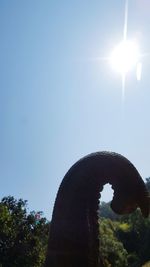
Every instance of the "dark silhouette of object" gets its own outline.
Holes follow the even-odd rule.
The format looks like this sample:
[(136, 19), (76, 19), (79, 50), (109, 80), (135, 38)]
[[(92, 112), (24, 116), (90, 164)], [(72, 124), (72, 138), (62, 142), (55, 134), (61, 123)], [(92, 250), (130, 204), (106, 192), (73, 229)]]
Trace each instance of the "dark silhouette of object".
[(114, 211), (119, 214), (124, 214), (133, 212), (139, 206), (144, 217), (147, 217), (149, 213), (149, 195), (141, 176), (131, 162), (124, 157), (116, 153), (108, 152), (99, 152), (97, 153), (93, 153), (81, 159), (71, 167), (65, 176), (60, 186), (55, 203), (50, 229), (50, 234), (48, 244), (48, 249), (46, 258), (45, 267), (102, 267), (103, 263), (99, 257), (99, 244), (100, 240), (98, 238), (98, 217), (97, 213), (99, 202), (100, 193), (106, 183), (110, 183), (114, 191), (114, 195), (111, 206)]

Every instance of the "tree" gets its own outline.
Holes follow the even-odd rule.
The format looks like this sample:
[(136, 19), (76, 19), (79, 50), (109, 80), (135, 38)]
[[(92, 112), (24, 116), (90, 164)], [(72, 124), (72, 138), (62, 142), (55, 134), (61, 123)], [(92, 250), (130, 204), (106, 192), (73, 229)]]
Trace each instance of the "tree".
[(115, 266), (116, 267), (120, 267), (124, 266), (124, 267), (128, 266), (127, 259), (127, 252), (124, 248), (122, 243), (121, 242), (117, 240), (115, 233), (118, 223), (112, 222), (111, 220), (105, 219), (101, 219), (100, 222), (100, 254), (103, 260), (104, 266), (107, 267)]
[(129, 255), (128, 256), (128, 260), (129, 266), (134, 267), (139, 267), (150, 259), (150, 220), (148, 219), (144, 219), (142, 215), (141, 214), (140, 210), (138, 210), (132, 214), (128, 216), (124, 216), (121, 223), (125, 222), (128, 226), (128, 230), (126, 232), (123, 228), (119, 227), (117, 231), (117, 236), (120, 242), (122, 242)]
[(49, 224), (46, 219), (42, 217), (37, 220), (36, 212), (27, 213), (27, 201), (22, 199), (16, 200), (11, 196), (7, 196), (9, 197), (4, 197), (0, 203), (0, 266), (5, 267), (31, 267), (39, 267), (43, 264), (45, 257), (46, 250), (48, 239)]
[(146, 185), (148, 189), (149, 193), (150, 191), (150, 177), (149, 177), (147, 178), (146, 179)]
[(122, 217), (121, 216), (117, 214), (112, 210), (110, 206), (110, 202), (106, 203), (107, 202), (101, 202), (99, 208), (99, 217), (102, 218), (100, 217), (111, 219), (112, 221), (116, 220), (120, 220), (118, 219)]
[[(107, 221), (112, 220), (113, 225), (116, 225), (115, 230), (115, 235), (117, 239), (123, 246), (127, 253), (128, 266), (133, 267), (139, 267), (150, 260), (150, 219), (144, 219), (139, 209), (137, 211), (130, 215), (119, 216), (114, 213), (111, 209), (109, 203), (102, 202), (100, 206), (100, 216), (106, 218), (105, 221), (110, 229), (108, 230), (107, 228), (107, 233), (112, 231), (111, 230), (110, 223)], [(108, 254), (108, 250), (109, 246), (108, 245), (110, 241), (112, 244), (112, 235), (103, 233), (105, 237), (105, 242), (103, 242), (103, 250), (104, 252), (104, 247), (107, 252), (104, 256), (106, 259)], [(146, 185), (150, 193), (150, 178), (146, 178)], [(112, 264), (111, 266), (117, 266)], [(108, 238), (110, 239), (108, 243)], [(107, 265), (105, 266), (109, 266), (109, 264)]]

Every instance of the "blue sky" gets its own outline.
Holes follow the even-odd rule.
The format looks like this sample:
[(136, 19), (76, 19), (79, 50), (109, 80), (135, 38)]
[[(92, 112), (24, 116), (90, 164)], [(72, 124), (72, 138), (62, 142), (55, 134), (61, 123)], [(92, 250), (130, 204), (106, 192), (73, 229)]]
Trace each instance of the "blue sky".
[[(125, 100), (122, 104), (121, 80), (120, 76), (112, 71), (107, 61), (93, 60), (94, 58), (108, 56), (113, 48), (123, 37), (124, 14), (125, 1), (118, 0), (112, 1), (108, 0), (102, 1), (66, 1), (46, 1), (33, 0), (19, 1), (1, 0), (0, 5), (0, 29), (1, 35), (0, 52), (0, 167), (1, 186), (0, 191), (0, 197), (9, 195), (29, 200), (29, 210), (43, 210), (46, 217), (50, 218), (56, 193), (63, 177), (72, 164), (84, 155), (95, 151), (108, 150), (118, 152), (129, 158), (136, 166), (143, 178), (150, 176), (149, 156), (150, 146), (149, 138), (150, 132), (149, 114), (150, 110), (150, 81), (149, 77), (150, 61), (150, 56), (142, 58), (143, 70), (141, 82), (137, 82), (134, 71), (129, 73), (126, 81)], [(141, 52), (150, 52), (149, 18), (150, 4), (144, 0), (129, 0), (128, 37), (137, 37), (139, 41)], [(108, 188), (103, 195), (105, 201), (110, 200), (110, 192)]]

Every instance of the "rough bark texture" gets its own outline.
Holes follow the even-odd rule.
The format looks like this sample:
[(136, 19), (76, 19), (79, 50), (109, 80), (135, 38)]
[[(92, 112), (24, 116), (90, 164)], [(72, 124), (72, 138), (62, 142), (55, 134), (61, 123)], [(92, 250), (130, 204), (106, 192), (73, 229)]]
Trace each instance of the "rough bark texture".
[(116, 153), (106, 152), (99, 152), (97, 153), (93, 153), (83, 158), (72, 166), (65, 176), (60, 186), (55, 202), (51, 224), (47, 255), (45, 265), (45, 267), (102, 267), (103, 265), (99, 256), (98, 221), (98, 217), (97, 212), (99, 204), (100, 193), (106, 183), (111, 183), (114, 190), (114, 196), (111, 205), (113, 210), (118, 213), (121, 214), (129, 213), (133, 211), (139, 206), (144, 216), (148, 216), (149, 212), (149, 197), (143, 181), (140, 175), (134, 166), (124, 157)]

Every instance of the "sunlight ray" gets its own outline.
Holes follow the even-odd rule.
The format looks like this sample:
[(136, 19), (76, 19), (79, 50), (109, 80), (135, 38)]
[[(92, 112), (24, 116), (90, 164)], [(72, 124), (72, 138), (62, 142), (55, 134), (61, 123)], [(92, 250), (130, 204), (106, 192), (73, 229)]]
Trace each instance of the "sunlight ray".
[(122, 103), (124, 103), (125, 97), (125, 87), (126, 77), (126, 73), (123, 73), (122, 76)]
[(142, 80), (141, 79), (142, 69), (142, 63), (140, 62), (138, 62), (136, 70), (136, 76), (138, 81)]
[(123, 36), (123, 40), (126, 41), (127, 37), (127, 33), (128, 19), (128, 0), (126, 0), (125, 5), (125, 12), (124, 23)]
[[(125, 3), (125, 8), (124, 23), (123, 36), (123, 40), (126, 41), (127, 39), (127, 33), (128, 19), (128, 0), (126, 0)], [(124, 104), (125, 94), (125, 82), (126, 74), (124, 74), (126, 73), (122, 74), (122, 101)]]

